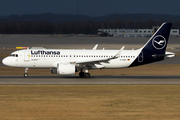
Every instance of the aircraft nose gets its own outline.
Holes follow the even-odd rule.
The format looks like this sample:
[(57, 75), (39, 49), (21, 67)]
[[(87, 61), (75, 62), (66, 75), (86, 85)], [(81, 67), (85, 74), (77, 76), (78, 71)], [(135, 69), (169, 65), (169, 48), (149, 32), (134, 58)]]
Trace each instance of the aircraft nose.
[(2, 62), (4, 65), (8, 65), (9, 61), (8, 63), (9, 60), (6, 58), (5, 57), (2, 61)]

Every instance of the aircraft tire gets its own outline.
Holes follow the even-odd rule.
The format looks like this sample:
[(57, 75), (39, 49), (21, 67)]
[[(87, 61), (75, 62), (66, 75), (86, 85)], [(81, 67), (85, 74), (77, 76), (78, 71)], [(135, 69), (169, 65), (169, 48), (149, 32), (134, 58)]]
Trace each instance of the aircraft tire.
[(85, 73), (84, 75), (86, 78), (90, 78), (90, 74), (89, 73)]
[(84, 72), (80, 72), (79, 75), (80, 77), (84, 77)]
[(24, 73), (24, 77), (28, 77), (28, 74), (26, 73)]

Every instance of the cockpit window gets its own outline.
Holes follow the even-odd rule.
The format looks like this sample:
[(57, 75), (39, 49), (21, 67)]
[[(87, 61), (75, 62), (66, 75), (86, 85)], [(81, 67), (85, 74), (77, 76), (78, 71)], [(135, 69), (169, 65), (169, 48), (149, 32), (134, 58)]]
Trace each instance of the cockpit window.
[(18, 57), (18, 54), (11, 54), (8, 56), (13, 57)]

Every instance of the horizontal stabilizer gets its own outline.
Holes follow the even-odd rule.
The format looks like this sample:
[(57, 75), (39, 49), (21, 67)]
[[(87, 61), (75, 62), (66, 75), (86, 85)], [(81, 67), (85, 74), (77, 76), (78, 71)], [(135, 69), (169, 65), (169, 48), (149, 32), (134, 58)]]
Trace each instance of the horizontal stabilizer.
[(151, 56), (153, 57), (165, 57), (170, 58), (175, 56), (175, 53), (170, 52), (166, 52), (166, 54), (161, 54), (155, 55), (157, 54), (153, 55)]

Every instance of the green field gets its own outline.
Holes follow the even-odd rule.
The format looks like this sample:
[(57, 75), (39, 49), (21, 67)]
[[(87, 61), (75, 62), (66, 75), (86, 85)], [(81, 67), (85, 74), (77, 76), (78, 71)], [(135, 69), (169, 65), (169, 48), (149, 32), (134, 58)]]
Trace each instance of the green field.
[(180, 120), (180, 85), (0, 85), (0, 114), (1, 120), (58, 120), (56, 119), (63, 120), (63, 119), (70, 120), (100, 120), (98, 119), (107, 120), (121, 120), (119, 119), (128, 120), (171, 120)]

